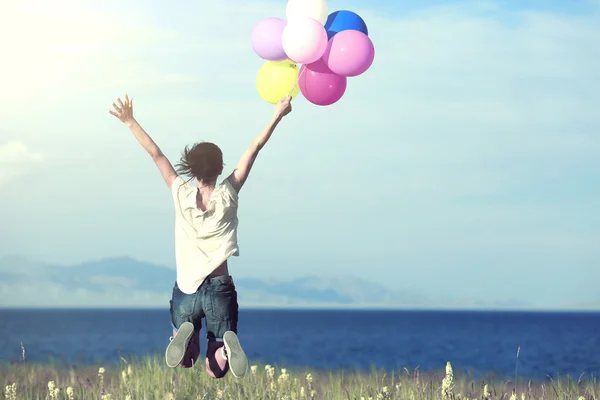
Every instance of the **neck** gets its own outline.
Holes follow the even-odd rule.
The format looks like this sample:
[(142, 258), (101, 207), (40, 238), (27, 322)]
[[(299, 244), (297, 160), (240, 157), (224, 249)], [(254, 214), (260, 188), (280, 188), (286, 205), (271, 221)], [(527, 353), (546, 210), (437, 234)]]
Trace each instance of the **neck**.
[(211, 190), (215, 188), (216, 184), (216, 180), (211, 180), (213, 181), (197, 181), (197, 188), (200, 190)]

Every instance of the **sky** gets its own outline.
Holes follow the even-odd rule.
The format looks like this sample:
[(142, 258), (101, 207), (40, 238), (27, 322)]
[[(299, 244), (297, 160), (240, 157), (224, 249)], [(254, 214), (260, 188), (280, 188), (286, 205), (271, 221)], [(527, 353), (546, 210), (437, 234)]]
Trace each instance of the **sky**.
[[(233, 276), (291, 278), (324, 272), (374, 278), (397, 290), (416, 288), (424, 294), (458, 294), (487, 299), (515, 299), (543, 304), (600, 302), (600, 213), (600, 1), (428, 1), (410, 2), (328, 0), (329, 10), (352, 9), (365, 19), (376, 50), (375, 62), (365, 74), (350, 79), (344, 97), (332, 107), (318, 107), (297, 96), (293, 113), (284, 120), (261, 153), (240, 196), (239, 256), (229, 263)], [(128, 256), (174, 268), (174, 216), (170, 193), (152, 162), (126, 127), (108, 113), (112, 100), (127, 93), (134, 98), (134, 115), (174, 164), (185, 145), (202, 140), (216, 142), (223, 150), (228, 175), (248, 144), (270, 119), (273, 108), (256, 94), (255, 75), (263, 63), (250, 46), (251, 28), (264, 17), (285, 17), (286, 1), (253, 1), (186, 2), (58, 0), (2, 0), (0, 12), (0, 256), (20, 255), (52, 263), (72, 264), (109, 257)]]

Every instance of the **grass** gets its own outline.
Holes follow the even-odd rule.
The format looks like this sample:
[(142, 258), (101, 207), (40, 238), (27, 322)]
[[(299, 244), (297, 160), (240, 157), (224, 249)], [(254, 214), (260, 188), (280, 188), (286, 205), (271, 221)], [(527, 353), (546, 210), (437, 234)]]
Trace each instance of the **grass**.
[(519, 386), (514, 390), (514, 382), (506, 381), (496, 382), (491, 378), (477, 381), (465, 373), (456, 377), (449, 362), (445, 371), (422, 373), (417, 369), (412, 371), (405, 369), (395, 374), (374, 370), (369, 373), (335, 371), (329, 372), (319, 372), (308, 370), (291, 371), (269, 366), (253, 366), (244, 379), (238, 379), (229, 374), (223, 379), (212, 379), (206, 374), (203, 363), (191, 369), (169, 369), (161, 358), (149, 358), (136, 362), (128, 363), (124, 359), (122, 364), (114, 369), (91, 367), (74, 369), (48, 364), (33, 364), (22, 362), (0, 366), (0, 387), (5, 388), (4, 398), (11, 400), (47, 399), (120, 400), (224, 399), (233, 400), (251, 399), (264, 400), (310, 400), (366, 399), (380, 400), (403, 399), (417, 400), (434, 399), (446, 400), (455, 399), (500, 399), (513, 400), (530, 399), (599, 400), (600, 388), (596, 379), (592, 377), (573, 380), (569, 377), (536, 383), (519, 380)]

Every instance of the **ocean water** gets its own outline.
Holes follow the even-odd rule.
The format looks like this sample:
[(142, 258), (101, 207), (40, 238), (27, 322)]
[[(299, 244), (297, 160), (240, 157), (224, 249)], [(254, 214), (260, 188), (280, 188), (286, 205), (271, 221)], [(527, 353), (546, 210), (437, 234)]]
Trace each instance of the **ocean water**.
[[(507, 376), (514, 376), (517, 349), (520, 346), (519, 376), (532, 379), (546, 379), (547, 375), (568, 374), (577, 377), (582, 373), (600, 376), (600, 313), (463, 312), (439, 311), (398, 311), (254, 310), (241, 309), (238, 334), (251, 363), (265, 363), (293, 368), (367, 370), (374, 366), (390, 371), (417, 368), (421, 370), (443, 370), (447, 361), (451, 361), (455, 369)], [(21, 342), (26, 350), (26, 359), (30, 361), (59, 361), (74, 365), (108, 365), (119, 362), (121, 356), (128, 358), (163, 354), (171, 333), (168, 309), (160, 310), (0, 310), (0, 363), (21, 358)], [(206, 350), (204, 330), (202, 347)]]

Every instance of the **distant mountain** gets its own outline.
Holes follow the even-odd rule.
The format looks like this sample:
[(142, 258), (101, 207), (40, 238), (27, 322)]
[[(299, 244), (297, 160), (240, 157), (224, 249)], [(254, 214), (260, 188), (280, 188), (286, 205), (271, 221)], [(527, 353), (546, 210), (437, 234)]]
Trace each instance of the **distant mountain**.
[[(0, 307), (168, 307), (175, 276), (175, 269), (125, 257), (103, 259), (69, 266), (53, 265), (20, 257), (0, 257)], [(379, 283), (350, 276), (324, 276), (304, 276), (293, 280), (280, 280), (252, 278), (234, 278), (241, 307), (372, 308), (444, 308), (457, 309), (532, 308), (530, 305), (508, 300), (502, 303), (464, 298), (429, 298), (419, 294), (393, 290)], [(595, 308), (590, 304), (587, 308)]]
[[(46, 264), (19, 257), (0, 258), (0, 306), (139, 306), (150, 307), (165, 306), (169, 300), (175, 278), (175, 270), (126, 257), (104, 259), (68, 266)], [(422, 305), (426, 300), (415, 294), (398, 293), (369, 281), (347, 276), (343, 277), (304, 277), (289, 281), (281, 281), (241, 278), (235, 280), (241, 306), (268, 307), (391, 307), (406, 306), (413, 307)]]

